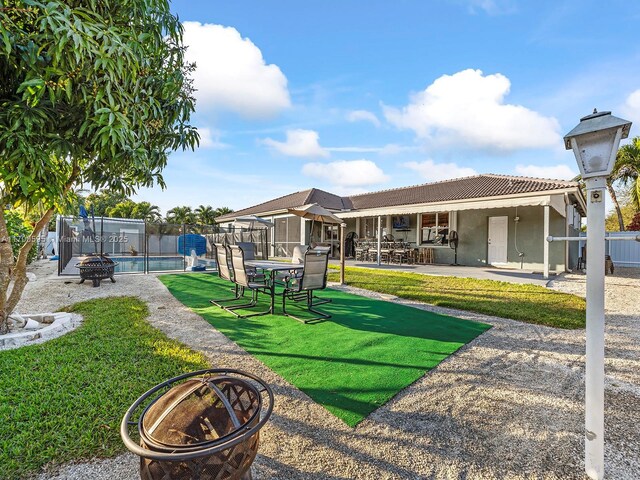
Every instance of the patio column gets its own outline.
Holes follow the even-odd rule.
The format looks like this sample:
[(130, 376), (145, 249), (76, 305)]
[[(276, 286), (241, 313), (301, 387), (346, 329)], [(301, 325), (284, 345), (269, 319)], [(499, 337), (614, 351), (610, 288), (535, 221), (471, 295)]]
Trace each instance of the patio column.
[(360, 217), (356, 218), (356, 225), (355, 227), (356, 233), (359, 239), (361, 236), (361, 232)]
[(419, 246), (421, 243), (421, 235), (422, 215), (423, 214), (420, 213), (416, 214), (416, 246)]
[(346, 223), (342, 223), (340, 226), (340, 284), (343, 285), (345, 284), (345, 237)]
[(306, 229), (307, 229), (307, 219), (301, 218), (300, 240), (300, 245), (308, 245), (310, 242), (308, 240)]
[[(570, 236), (569, 222), (569, 218), (573, 219), (573, 211), (571, 210), (573, 207), (570, 203), (568, 198), (568, 194), (565, 193), (565, 217), (564, 221), (565, 225), (565, 236)], [(565, 272), (569, 272), (569, 259), (570, 253), (569, 246), (569, 242), (564, 242), (565, 244), (564, 260)]]
[(543, 236), (543, 260), (544, 264), (543, 269), (543, 275), (545, 279), (549, 279), (549, 242), (546, 240), (549, 235), (550, 213), (550, 205), (544, 205)]
[(382, 233), (381, 216), (378, 216), (377, 243), (377, 265), (381, 265), (380, 257), (381, 253), (381, 240)]
[(391, 215), (387, 215), (386, 218), (386, 227), (387, 235), (393, 234), (392, 233), (392, 219)]

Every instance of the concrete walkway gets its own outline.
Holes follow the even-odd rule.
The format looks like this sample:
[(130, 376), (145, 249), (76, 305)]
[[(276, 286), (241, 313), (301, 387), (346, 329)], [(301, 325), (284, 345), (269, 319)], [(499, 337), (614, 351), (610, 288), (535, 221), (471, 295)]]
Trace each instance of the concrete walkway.
[[(432, 275), (493, 280), (522, 284), (532, 284), (546, 286), (549, 281), (561, 275), (551, 275), (550, 279), (544, 279), (542, 273), (535, 273), (528, 270), (523, 270), (505, 269), (490, 267), (473, 267), (460, 265), (458, 266), (439, 264), (420, 265), (416, 264), (411, 265), (405, 264), (385, 264), (377, 265), (376, 263), (346, 260), (346, 266), (389, 270), (418, 273)], [(335, 264), (339, 264), (339, 260), (331, 260), (330, 263)]]

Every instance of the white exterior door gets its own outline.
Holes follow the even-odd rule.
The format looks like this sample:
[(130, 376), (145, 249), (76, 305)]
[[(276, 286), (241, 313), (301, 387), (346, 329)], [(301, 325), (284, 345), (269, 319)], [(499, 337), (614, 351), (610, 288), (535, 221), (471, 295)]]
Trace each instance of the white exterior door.
[(488, 256), (487, 263), (493, 265), (503, 265), (507, 263), (508, 231), (508, 216), (500, 216), (498, 217), (489, 217), (488, 236)]

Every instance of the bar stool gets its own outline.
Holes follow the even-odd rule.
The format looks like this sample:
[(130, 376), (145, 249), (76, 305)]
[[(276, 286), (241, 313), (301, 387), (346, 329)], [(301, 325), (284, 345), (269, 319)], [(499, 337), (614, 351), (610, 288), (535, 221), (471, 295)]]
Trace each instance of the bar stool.
[(423, 264), (433, 264), (434, 262), (434, 255), (433, 250), (432, 248), (424, 247), (419, 247), (418, 252), (418, 263)]
[(356, 247), (355, 250), (355, 259), (358, 261), (366, 261), (368, 253), (368, 248), (360, 247)]
[(426, 248), (425, 251), (425, 263), (429, 264), (433, 264), (434, 262), (434, 252), (433, 248)]

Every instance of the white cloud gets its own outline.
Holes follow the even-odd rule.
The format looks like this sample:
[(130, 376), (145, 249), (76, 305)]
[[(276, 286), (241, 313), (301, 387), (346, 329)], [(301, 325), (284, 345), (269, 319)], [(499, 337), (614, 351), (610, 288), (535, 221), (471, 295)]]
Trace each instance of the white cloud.
[(625, 102), (621, 109), (621, 113), (623, 118), (633, 121), (636, 126), (640, 123), (640, 89), (633, 91), (627, 98)]
[(559, 133), (559, 123), (555, 118), (547, 117), (519, 105), (504, 104), (504, 98), (510, 91), (510, 80), (502, 74), (485, 75), (479, 70), (468, 69), (452, 75), (443, 75), (424, 90), (413, 95), (409, 104), (401, 109), (384, 106), (385, 118), (399, 128), (413, 130), (419, 137), (433, 142), (489, 150), (513, 151), (518, 149), (548, 147), (562, 143)]
[(570, 180), (578, 174), (574, 170), (566, 165), (562, 164), (551, 166), (527, 165), (519, 165), (521, 164), (515, 166), (515, 173), (519, 175), (530, 177), (550, 179)]
[(266, 63), (259, 48), (247, 38), (243, 38), (235, 28), (212, 24), (202, 24), (198, 22), (184, 22), (184, 42), (188, 47), (185, 59), (196, 64), (197, 68), (194, 74), (195, 95), (198, 102), (197, 107), (201, 109), (227, 110), (249, 118), (264, 118), (272, 116), (291, 105), (286, 78), (277, 65)]
[(295, 129), (286, 131), (286, 142), (281, 142), (268, 138), (262, 140), (262, 143), (282, 154), (288, 156), (303, 158), (329, 157), (330, 153), (319, 145), (319, 137), (318, 133), (312, 130)]
[(331, 184), (341, 187), (356, 187), (382, 183), (388, 181), (388, 176), (372, 161), (361, 159), (362, 160), (344, 161), (338, 161), (327, 163), (308, 163), (303, 166), (302, 173), (307, 176), (326, 181)]
[(432, 182), (476, 175), (478, 174), (474, 169), (467, 167), (461, 167), (454, 163), (437, 163), (430, 159), (425, 161), (419, 162), (414, 161), (404, 163), (401, 165), (417, 172), (427, 181)]
[(217, 130), (213, 130), (207, 127), (199, 127), (198, 132), (200, 136), (200, 141), (199, 148), (224, 149), (230, 146), (220, 141), (221, 133)]
[(371, 112), (364, 110), (356, 110), (349, 112), (347, 116), (347, 120), (351, 122), (366, 121), (371, 123), (378, 128), (381, 124), (379, 120), (375, 114)]

